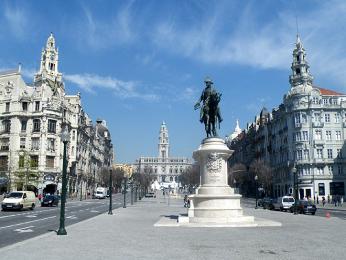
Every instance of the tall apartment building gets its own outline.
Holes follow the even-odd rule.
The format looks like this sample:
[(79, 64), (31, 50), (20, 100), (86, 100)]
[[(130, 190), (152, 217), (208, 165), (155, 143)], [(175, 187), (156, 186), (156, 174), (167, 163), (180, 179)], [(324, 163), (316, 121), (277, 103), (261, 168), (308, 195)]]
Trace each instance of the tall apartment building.
[(70, 140), (68, 144), (68, 161), (69, 189), (70, 193), (81, 192), (85, 194), (90, 189), (91, 185), (97, 183), (102, 167), (111, 167), (113, 160), (113, 151), (110, 134), (104, 121), (98, 120), (95, 126), (82, 107), (80, 94), (74, 95), (66, 95), (62, 74), (58, 71), (59, 55), (52, 33), (48, 39), (46, 45), (41, 54), (40, 69), (35, 75), (33, 84), (26, 84), (21, 75), (21, 67), (15, 70), (0, 72), (0, 172), (1, 178), (0, 187), (2, 191), (29, 189), (39, 193), (55, 193), (61, 190), (61, 177), (63, 153), (63, 144), (60, 137), (62, 131), (66, 126), (70, 134)]
[(346, 149), (345, 145), (346, 125), (346, 95), (331, 90), (318, 87), (313, 85), (313, 81), (305, 50), (298, 35), (293, 54), (292, 71), (289, 78), (290, 90), (284, 95), (282, 103), (270, 113), (264, 108), (251, 124), (234, 139), (228, 145), (235, 151), (230, 160), (231, 165), (242, 163), (248, 167), (254, 159), (260, 159), (273, 169), (273, 188), (275, 196), (293, 193), (294, 175), (292, 170), (296, 169), (299, 197), (321, 198), (323, 196), (345, 195), (346, 169)]
[(159, 183), (168, 182), (172, 182), (179, 183), (179, 176), (187, 170), (192, 165), (189, 159), (185, 157), (170, 157), (170, 147), (168, 131), (167, 125), (163, 122), (160, 128), (158, 148), (158, 157), (141, 157), (137, 159), (133, 167), (133, 171), (142, 174), (147, 174), (153, 176)]

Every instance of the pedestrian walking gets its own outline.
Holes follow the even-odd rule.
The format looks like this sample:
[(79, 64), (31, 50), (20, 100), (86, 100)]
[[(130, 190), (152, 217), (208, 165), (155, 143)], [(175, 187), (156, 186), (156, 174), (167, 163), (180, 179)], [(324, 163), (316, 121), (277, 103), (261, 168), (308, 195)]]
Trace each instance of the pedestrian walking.
[(329, 205), (330, 202), (330, 197), (329, 193), (327, 197), (328, 203)]
[(184, 207), (188, 207), (188, 197), (186, 194), (184, 197)]
[(344, 201), (344, 197), (342, 195), (340, 200), (341, 202), (341, 206), (342, 206)]
[(319, 204), (319, 196), (317, 196), (317, 204)]
[(323, 195), (322, 200), (323, 208), (325, 206), (326, 200), (324, 196)]
[(339, 194), (337, 197), (337, 204), (339, 208), (341, 205), (341, 197)]
[(332, 201), (333, 199), (334, 206), (337, 207), (337, 197), (335, 196), (333, 196)]

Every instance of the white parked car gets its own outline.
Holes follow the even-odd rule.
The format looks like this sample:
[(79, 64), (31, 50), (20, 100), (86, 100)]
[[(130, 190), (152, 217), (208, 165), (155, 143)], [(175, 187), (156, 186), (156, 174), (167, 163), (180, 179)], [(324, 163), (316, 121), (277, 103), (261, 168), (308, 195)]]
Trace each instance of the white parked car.
[(36, 197), (34, 192), (30, 191), (14, 191), (5, 196), (7, 197), (2, 201), (2, 210), (14, 209), (18, 209), (20, 210), (26, 208), (28, 208), (32, 210), (35, 208), (36, 202)]
[(295, 201), (295, 199), (291, 196), (283, 196), (278, 198), (273, 201), (273, 209), (278, 209), (282, 211), (284, 210), (286, 211), (290, 210), (290, 208), (294, 205)]

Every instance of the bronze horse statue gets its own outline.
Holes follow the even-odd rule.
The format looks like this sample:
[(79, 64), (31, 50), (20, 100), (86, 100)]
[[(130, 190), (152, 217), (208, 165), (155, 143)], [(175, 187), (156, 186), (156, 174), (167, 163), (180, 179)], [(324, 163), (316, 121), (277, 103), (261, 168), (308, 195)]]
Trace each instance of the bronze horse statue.
[[(219, 103), (221, 99), (221, 94), (216, 91), (212, 86), (212, 82), (208, 77), (205, 81), (206, 87), (203, 92), (199, 101), (195, 105), (195, 110), (201, 107), (200, 122), (204, 123), (205, 129), (207, 136), (207, 138), (212, 137), (218, 137), (217, 130), (217, 124), (220, 129), (220, 122), (223, 122), (220, 114)], [(202, 108), (200, 105), (201, 101), (203, 103)]]

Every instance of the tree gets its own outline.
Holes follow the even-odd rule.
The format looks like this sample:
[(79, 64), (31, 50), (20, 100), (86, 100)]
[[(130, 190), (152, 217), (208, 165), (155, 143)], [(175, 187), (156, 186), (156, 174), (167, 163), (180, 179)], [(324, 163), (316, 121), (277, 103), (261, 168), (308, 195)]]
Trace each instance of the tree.
[(17, 189), (28, 190), (29, 185), (36, 186), (38, 185), (39, 175), (40, 177), (37, 167), (38, 169), (38, 156), (34, 155), (30, 155), (27, 151), (22, 150), (18, 152), (19, 158), (18, 164), (18, 168), (14, 173), (15, 179), (15, 183), (17, 187)]
[(187, 168), (187, 170), (180, 175), (180, 181), (182, 184), (183, 185), (188, 185), (192, 186), (199, 185), (200, 183), (200, 170), (199, 165), (195, 164), (191, 167)]
[[(124, 170), (120, 168), (117, 168), (112, 170), (112, 187), (115, 187), (116, 189), (120, 189), (122, 184), (122, 182), (125, 176), (125, 172)], [(101, 185), (105, 187), (109, 187), (109, 170), (111, 170), (107, 167), (103, 167), (101, 170), (101, 175), (100, 173), (101, 181)]]
[(133, 181), (137, 181), (143, 188), (144, 186), (145, 192), (147, 192), (154, 179), (155, 175), (148, 173), (143, 173), (135, 172), (137, 173), (133, 173), (132, 177)]
[(266, 195), (271, 195), (272, 193), (272, 188), (273, 182), (272, 184), (273, 178), (273, 169), (262, 160), (258, 159), (255, 159), (250, 165), (250, 171), (253, 175), (253, 181), (256, 174), (258, 177), (258, 182), (260, 186), (262, 186)]
[(228, 176), (228, 184), (231, 186), (233, 186), (235, 182), (239, 185), (240, 185), (249, 180), (249, 178), (246, 166), (244, 164), (240, 163), (236, 163), (229, 169)]

